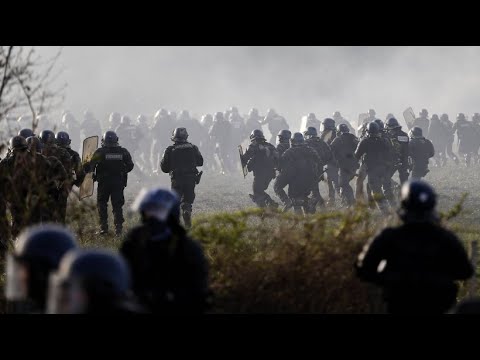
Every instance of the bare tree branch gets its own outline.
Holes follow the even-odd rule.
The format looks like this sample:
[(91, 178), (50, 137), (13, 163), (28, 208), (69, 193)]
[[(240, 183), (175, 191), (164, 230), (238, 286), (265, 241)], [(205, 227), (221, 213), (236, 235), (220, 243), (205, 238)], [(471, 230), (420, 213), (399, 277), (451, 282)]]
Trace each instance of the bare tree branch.
[(8, 52), (4, 63), (3, 65), (4, 67), (4, 72), (1, 85), (0, 88), (0, 106), (1, 104), (2, 96), (5, 86), (8, 81), (8, 76), (7, 78), (9, 62), (13, 48), (13, 46), (9, 46)]

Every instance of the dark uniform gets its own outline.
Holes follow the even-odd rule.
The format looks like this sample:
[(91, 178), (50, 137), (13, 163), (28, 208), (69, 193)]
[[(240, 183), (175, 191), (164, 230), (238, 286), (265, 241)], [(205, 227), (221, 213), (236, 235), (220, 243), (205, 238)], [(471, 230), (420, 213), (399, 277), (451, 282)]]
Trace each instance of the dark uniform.
[(234, 144), (232, 144), (231, 136), (232, 132), (231, 128), (232, 126), (224, 117), (223, 113), (217, 112), (214, 116), (214, 120), (209, 132), (210, 137), (215, 145), (215, 153), (216, 153), (220, 163), (222, 173), (234, 171), (230, 166), (235, 163), (233, 159), (229, 159), (232, 154), (231, 148), (237, 146)]
[(286, 151), (280, 159), (280, 164), (281, 174), (286, 177), (289, 188), (288, 195), (296, 213), (300, 214), (312, 212), (309, 202), (308, 197), (316, 182), (318, 182), (319, 173), (318, 164), (322, 162), (317, 152), (312, 148), (307, 146), (301, 133), (295, 133), (292, 138), (291, 143), (291, 148)]
[(275, 141), (275, 134), (278, 134), (282, 129), (286, 129), (289, 130), (289, 126), (285, 118), (282, 116), (276, 113), (274, 109), (268, 109), (267, 114), (264, 119), (261, 123), (261, 125), (263, 125), (267, 124), (268, 130), (269, 130), (271, 134), (270, 143), (274, 143)]
[[(288, 180), (285, 175), (286, 174), (281, 172), (280, 164), (279, 162), (277, 169), (279, 173), (275, 179), (274, 184), (274, 192), (280, 199), (285, 206), (285, 209), (291, 207), (291, 202), (287, 195), (283, 189), (287, 186)], [(284, 152), (290, 148), (291, 131), (287, 130), (282, 130), (278, 135), (277, 149), (279, 160)]]
[(433, 114), (430, 123), (427, 138), (432, 141), (433, 145), (436, 150), (436, 153), (434, 157), (435, 162), (435, 166), (440, 167), (444, 164), (446, 160), (445, 147), (446, 138), (445, 129), (443, 125), (438, 116), (439, 115)]
[[(161, 189), (155, 189), (146, 194), (142, 199), (137, 199), (138, 205), (133, 207), (142, 214), (142, 224), (134, 228), (129, 232), (120, 248), (120, 252), (127, 261), (132, 272), (133, 290), (142, 305), (146, 307), (151, 313), (168, 314), (202, 314), (206, 309), (208, 292), (208, 266), (200, 244), (188, 237), (185, 231), (179, 224), (179, 200), (176, 195)], [(143, 211), (147, 209), (169, 207), (165, 202), (171, 202), (175, 203), (162, 220), (148, 215)]]
[(420, 117), (415, 119), (412, 125), (412, 129), (414, 127), (419, 127), (422, 129), (422, 133), (425, 134), (429, 133), (428, 132), (430, 121), (428, 118), (428, 112), (426, 109), (422, 109), (422, 110), (419, 115), (420, 115)]
[(277, 168), (279, 159), (277, 150), (274, 145), (266, 142), (262, 131), (258, 130), (254, 130), (250, 136), (251, 142), (241, 160), (242, 164), (246, 164), (248, 171), (253, 173), (253, 195), (250, 193), (251, 200), (260, 207), (272, 206), (277, 207), (278, 205), (265, 191), (268, 187), (270, 183), (276, 176), (275, 169)]
[(391, 179), (398, 170), (399, 179), (402, 186), (407, 180), (409, 176), (409, 164), (408, 160), (409, 154), (409, 137), (406, 132), (402, 131), (401, 127), (398, 122), (395, 118), (389, 118), (386, 123), (387, 135), (393, 147), (395, 153), (394, 166), (390, 177)]
[(382, 212), (386, 212), (387, 208), (384, 197), (382, 193), (382, 186), (384, 190), (391, 188), (390, 179), (388, 176), (392, 165), (392, 161), (394, 157), (393, 152), (393, 148), (389, 141), (380, 135), (379, 125), (374, 122), (368, 125), (368, 136), (360, 141), (354, 155), (359, 161), (364, 156), (363, 160), (366, 167), (366, 172), (368, 176), (368, 183), (370, 190), (377, 205)]
[(118, 138), (113, 131), (107, 131), (102, 139), (102, 147), (96, 150), (92, 157), (91, 161), (84, 165), (85, 172), (91, 172), (95, 171), (94, 180), (98, 182), (97, 197), (97, 204), (101, 229), (100, 234), (104, 234), (108, 233), (108, 201), (111, 200), (112, 208), (117, 236), (122, 233), (124, 219), (123, 214), (123, 206), (125, 202), (124, 195), (124, 190), (127, 185), (128, 174), (135, 167), (131, 155), (128, 150), (118, 145)]
[(437, 314), (445, 313), (455, 304), (458, 288), (454, 281), (467, 279), (473, 275), (473, 269), (466, 252), (458, 238), (451, 232), (441, 227), (436, 220), (436, 215), (432, 212), (436, 203), (435, 196), (432, 189), (425, 183), (421, 181), (414, 181), (403, 186), (408, 189), (402, 189), (402, 207), (400, 214), (404, 224), (398, 227), (385, 229), (370, 243), (366, 245), (356, 264), (357, 274), (361, 279), (376, 284), (382, 288), (389, 313), (414, 314)]
[(168, 111), (164, 109), (159, 109), (156, 113), (154, 117), (154, 123), (151, 130), (154, 141), (151, 148), (151, 154), (150, 158), (151, 162), (151, 166), (154, 172), (159, 172), (158, 167), (160, 163), (162, 154), (169, 145), (169, 136), (176, 127), (174, 119), (169, 115)]
[[(316, 128), (309, 127), (304, 134), (305, 141), (308, 146), (314, 149), (317, 153), (320, 161), (317, 165), (317, 169), (322, 175), (319, 176), (317, 180), (314, 184), (312, 190), (312, 198), (310, 204), (310, 210), (314, 212), (318, 203), (322, 209), (325, 205), (325, 202), (323, 198), (320, 193), (319, 186), (319, 182), (324, 178), (323, 174), (324, 168), (327, 164), (331, 164), (334, 158), (333, 154), (328, 144), (317, 136)], [(327, 171), (328, 174), (328, 168)]]
[[(339, 170), (338, 165), (336, 159), (332, 156), (329, 162), (328, 160), (326, 173), (327, 175), (327, 181), (329, 193), (329, 199), (328, 204), (332, 207), (335, 203), (335, 193), (339, 191), (339, 181), (338, 174)], [(323, 121), (323, 130), (320, 136), (321, 139), (329, 145), (330, 145), (336, 136), (335, 120), (328, 118)]]
[(477, 138), (480, 134), (477, 133), (477, 130), (473, 123), (468, 121), (467, 120), (464, 114), (461, 113), (457, 115), (457, 120), (453, 127), (453, 131), (457, 133), (458, 141), (458, 150), (461, 155), (463, 155), (466, 167), (470, 166), (472, 156), (475, 151), (476, 144)]
[(423, 137), (422, 134), (421, 129), (417, 127), (413, 127), (411, 131), (411, 139), (409, 143), (409, 155), (412, 161), (412, 179), (418, 179), (418, 180), (427, 175), (429, 171), (428, 167), (429, 159), (433, 157), (435, 153), (434, 147), (431, 141)]
[(338, 131), (339, 135), (334, 139), (330, 146), (334, 157), (337, 161), (339, 168), (339, 180), (340, 194), (345, 205), (349, 206), (353, 205), (355, 200), (353, 190), (349, 182), (354, 178), (356, 170), (360, 167), (358, 161), (355, 157), (354, 154), (359, 142), (358, 138), (349, 132), (350, 130), (346, 124), (340, 124), (338, 127)]
[[(459, 164), (459, 160), (457, 156), (453, 151), (454, 135), (455, 131), (453, 128), (453, 123), (449, 120), (448, 115), (449, 114), (442, 114), (440, 118), (445, 130), (445, 152), (457, 165)], [(446, 164), (446, 160), (445, 158), (445, 162)]]
[(160, 167), (164, 173), (169, 173), (171, 178), (171, 187), (180, 197), (182, 214), (186, 228), (191, 226), (191, 219), (192, 207), (195, 197), (195, 187), (199, 174), (196, 167), (203, 166), (203, 158), (197, 146), (187, 142), (188, 134), (185, 128), (178, 128), (173, 131), (172, 141), (174, 141), (174, 145), (169, 146), (165, 151), (161, 160)]

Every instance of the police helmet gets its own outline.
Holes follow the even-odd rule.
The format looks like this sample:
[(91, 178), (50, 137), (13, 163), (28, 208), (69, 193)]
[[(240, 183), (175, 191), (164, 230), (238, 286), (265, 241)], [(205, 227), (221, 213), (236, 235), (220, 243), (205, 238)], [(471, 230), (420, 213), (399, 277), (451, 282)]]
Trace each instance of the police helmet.
[(176, 192), (168, 189), (160, 188), (149, 189), (142, 189), (131, 206), (131, 210), (141, 213), (144, 220), (152, 218), (165, 223), (171, 216), (176, 222), (179, 222), (180, 216), (180, 199)]
[(424, 181), (420, 180), (407, 181), (402, 187), (401, 192), (401, 209), (406, 213), (424, 214), (433, 212), (437, 203), (437, 197), (432, 187)]
[(409, 135), (412, 138), (421, 138), (423, 137), (423, 133), (422, 128), (418, 127), (414, 127), (410, 130)]
[(43, 144), (53, 144), (55, 141), (55, 135), (53, 131), (49, 130), (43, 130), (40, 135), (40, 139)]
[(29, 150), (33, 152), (41, 152), (43, 146), (39, 138), (35, 136), (31, 136), (26, 139), (26, 142)]
[(250, 140), (265, 139), (264, 135), (262, 131), (258, 129), (254, 129), (256, 130), (253, 130), (250, 136)]
[(67, 146), (71, 144), (71, 140), (68, 133), (63, 131), (59, 131), (56, 135), (56, 143), (59, 145), (63, 146)]
[(9, 146), (11, 150), (24, 150), (28, 148), (27, 143), (25, 138), (17, 135), (18, 136), (15, 136), (10, 139)]
[(426, 116), (424, 117), (428, 116), (428, 111), (426, 109), (422, 109), (421, 113), (420, 111), (420, 116)]
[(457, 121), (460, 120), (465, 121), (466, 119), (466, 117), (464, 113), (458, 113), (457, 116)]
[(67, 252), (77, 247), (74, 235), (65, 227), (54, 224), (44, 224), (30, 227), (21, 232), (15, 246), (14, 250), (8, 255), (7, 264), (7, 275), (6, 296), (8, 300), (18, 301), (30, 299), (35, 301), (38, 305), (43, 305), (46, 300), (48, 277), (51, 272), (57, 269), (61, 259)]
[(318, 135), (317, 129), (314, 127), (308, 127), (306, 131), (304, 133), (304, 139), (309, 139), (315, 137), (319, 136)]
[(337, 132), (340, 133), (349, 133), (350, 131), (349, 127), (345, 124), (339, 124), (337, 127)]
[(392, 117), (388, 119), (385, 124), (386, 128), (389, 129), (401, 128), (401, 125), (399, 124), (397, 119), (393, 117)]
[(98, 249), (90, 250), (78, 250), (68, 252), (60, 262), (58, 270), (50, 278), (50, 285), (48, 297), (48, 307), (47, 312), (51, 314), (77, 314), (109, 310), (115, 303), (128, 298), (131, 289), (131, 275), (129, 267), (123, 257), (111, 251)]
[(438, 122), (439, 120), (439, 118), (437, 114), (433, 114), (431, 118), (431, 121)]
[(335, 120), (334, 120), (330, 118), (327, 118), (323, 120), (322, 124), (324, 129), (327, 130), (334, 130), (336, 129)]
[(448, 114), (444, 113), (440, 116), (440, 120), (444, 121), (448, 121), (449, 119)]
[(291, 131), (287, 130), (281, 130), (277, 135), (280, 140), (290, 140), (291, 136)]
[(106, 145), (114, 145), (118, 143), (119, 139), (117, 135), (114, 131), (113, 131), (110, 130), (105, 132), (102, 138), (102, 143)]
[(370, 135), (375, 135), (379, 133), (380, 132), (380, 128), (378, 124), (375, 122), (369, 122), (367, 126), (367, 133)]
[(384, 129), (384, 122), (380, 119), (375, 119), (374, 122), (378, 124), (380, 131), (383, 131)]
[(186, 128), (182, 127), (178, 127), (180, 128), (176, 128), (173, 130), (171, 140), (174, 141), (186, 141), (189, 135), (188, 134)]
[(376, 114), (375, 110), (373, 109), (369, 109), (368, 113), (370, 117), (374, 117)]
[(301, 145), (305, 143), (305, 140), (303, 134), (299, 132), (295, 132), (297, 133), (294, 133), (291, 139), (291, 145), (294, 146)]
[(27, 128), (23, 128), (25, 129), (21, 129), (18, 133), (18, 136), (20, 136), (26, 139), (29, 137), (34, 136), (33, 130)]

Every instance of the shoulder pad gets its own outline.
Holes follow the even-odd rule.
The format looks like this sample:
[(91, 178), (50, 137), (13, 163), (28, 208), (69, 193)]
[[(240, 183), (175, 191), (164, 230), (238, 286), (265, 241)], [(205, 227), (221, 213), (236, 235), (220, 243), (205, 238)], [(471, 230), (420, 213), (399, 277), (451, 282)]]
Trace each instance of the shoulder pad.
[(400, 142), (409, 142), (409, 140), (408, 136), (397, 136), (397, 140)]

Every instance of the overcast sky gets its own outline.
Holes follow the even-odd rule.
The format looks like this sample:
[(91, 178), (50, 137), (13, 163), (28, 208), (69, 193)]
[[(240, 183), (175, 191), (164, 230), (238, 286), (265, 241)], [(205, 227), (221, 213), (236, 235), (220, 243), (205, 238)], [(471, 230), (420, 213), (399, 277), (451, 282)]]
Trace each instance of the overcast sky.
[[(321, 119), (339, 109), (348, 119), (357, 118), (359, 113), (374, 108), (382, 119), (390, 112), (399, 117), (404, 109), (411, 105), (417, 114), (424, 106), (431, 113), (447, 112), (452, 117), (459, 111), (467, 113), (480, 112), (478, 93), (480, 86), (480, 47), (64, 47), (60, 64), (64, 69), (62, 80), (68, 84), (64, 107), (80, 117), (83, 110), (90, 107), (100, 119), (114, 111), (135, 116), (141, 113), (152, 115), (160, 106), (178, 112), (184, 108), (195, 114), (213, 113), (234, 105), (243, 113), (256, 106), (262, 114), (270, 107), (285, 115), (290, 124), (296, 127), (302, 115), (313, 111)], [(37, 47), (41, 55), (50, 56), (56, 51), (57, 47)]]

